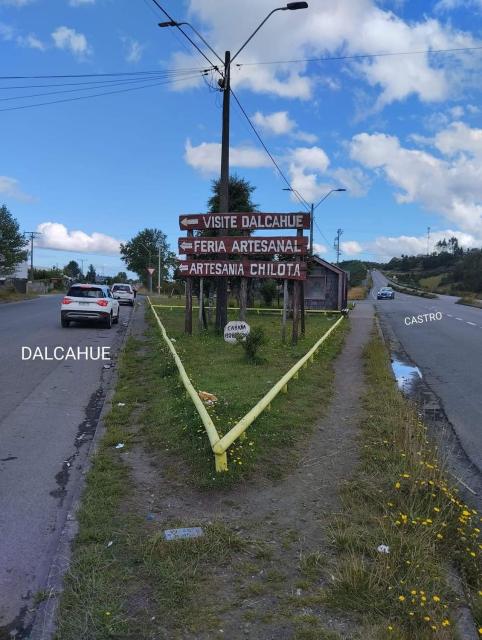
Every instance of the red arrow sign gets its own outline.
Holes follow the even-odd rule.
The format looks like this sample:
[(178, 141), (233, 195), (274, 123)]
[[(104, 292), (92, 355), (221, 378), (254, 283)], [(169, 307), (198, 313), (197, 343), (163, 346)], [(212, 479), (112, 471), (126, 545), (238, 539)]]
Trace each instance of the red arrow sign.
[(308, 239), (303, 237), (235, 237), (228, 236), (224, 237), (192, 237), (180, 238), (178, 242), (180, 254), (193, 254), (200, 255), (211, 254), (260, 254), (273, 255), (277, 254), (290, 255), (302, 255), (307, 253)]
[(306, 213), (254, 213), (196, 214), (184, 214), (179, 217), (179, 223), (180, 229), (187, 230), (204, 230), (208, 229), (212, 230), (221, 229), (253, 230), (258, 229), (308, 229), (310, 226), (310, 215)]
[(306, 264), (301, 262), (258, 261), (210, 260), (181, 260), (178, 267), (181, 275), (188, 277), (235, 277), (266, 278), (300, 280), (306, 279)]

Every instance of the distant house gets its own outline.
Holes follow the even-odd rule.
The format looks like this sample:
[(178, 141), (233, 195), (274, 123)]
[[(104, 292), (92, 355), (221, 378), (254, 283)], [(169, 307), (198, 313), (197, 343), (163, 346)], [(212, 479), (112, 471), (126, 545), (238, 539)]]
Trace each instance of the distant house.
[(317, 256), (313, 256), (308, 259), (308, 275), (304, 287), (304, 295), (305, 309), (312, 309), (341, 310), (347, 308), (348, 273), (336, 265), (322, 259)]
[(7, 275), (0, 270), (0, 286), (4, 286), (8, 284), (14, 287), (16, 291), (23, 293), (26, 291), (26, 287), (28, 278), (28, 274), (29, 266), (28, 260), (24, 260), (16, 265), (15, 270)]

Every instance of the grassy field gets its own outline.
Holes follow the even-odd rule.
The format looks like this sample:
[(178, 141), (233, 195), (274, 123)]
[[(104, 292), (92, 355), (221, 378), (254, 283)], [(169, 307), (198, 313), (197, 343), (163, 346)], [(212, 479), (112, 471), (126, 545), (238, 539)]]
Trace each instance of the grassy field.
[(0, 304), (2, 303), (15, 302), (32, 299), (39, 296), (36, 294), (26, 294), (18, 293), (9, 289), (4, 288), (0, 288)]
[[(476, 511), (462, 501), (457, 491), (449, 484), (415, 407), (403, 398), (393, 381), (386, 348), (377, 336), (372, 339), (365, 352), (368, 389), (364, 402), (364, 417), (362, 425), (362, 462), (357, 474), (343, 492), (345, 506), (343, 515), (335, 520), (332, 527), (333, 539), (339, 554), (337, 565), (333, 570), (334, 582), (326, 598), (334, 608), (359, 613), (367, 627), (367, 637), (379, 639), (394, 638), (398, 640), (457, 639), (453, 616), (463, 600), (469, 603), (480, 628), (481, 625), (481, 583), (480, 518)], [(448, 574), (455, 566), (462, 577), (464, 596), (455, 590)], [(386, 550), (378, 550), (379, 545), (386, 545)]]
[[(183, 512), (182, 519), (153, 524), (146, 519), (146, 497), (135, 483), (127, 460), (138, 446), (159, 457), (156, 473), (174, 483), (175, 496), (200, 487), (213, 492), (218, 486), (228, 505), (230, 495), (224, 490), (257, 472), (260, 480), (265, 475), (281, 477), (295, 464), (302, 443), (326, 408), (331, 393), (333, 359), (340, 349), (349, 324), (337, 331), (315, 361), (290, 386), (289, 393), (278, 398), (271, 409), (249, 429), (248, 437), (230, 456), (230, 474), (213, 475), (213, 457), (205, 434), (183, 393), (149, 310), (147, 334), (128, 340), (119, 364), (119, 377), (111, 411), (106, 420), (106, 432), (95, 455), (79, 514), (80, 531), (74, 545), (72, 563), (61, 602), (56, 640), (105, 640), (109, 638), (140, 640), (174, 640), (219, 628), (220, 606), (209, 587), (222, 577), (224, 568), (236, 560), (240, 576), (251, 588), (252, 568), (270, 561), (270, 542), (239, 534), (232, 526), (214, 517), (204, 525), (205, 535), (188, 543), (163, 541), (162, 528), (190, 525), (189, 514)], [(252, 326), (263, 325), (270, 340), (261, 354), (267, 360), (258, 366), (245, 363), (241, 347), (229, 345), (211, 335), (186, 337), (181, 332), (182, 312), (163, 313), (163, 319), (197, 386), (215, 393), (220, 398), (214, 416), (220, 427), (239, 417), (334, 321), (318, 317), (308, 320), (306, 338), (296, 347), (282, 346), (279, 339), (279, 320), (264, 316), (249, 318)], [(279, 572), (273, 570), (266, 573), (267, 589), (278, 588)], [(316, 560), (307, 555), (301, 563), (305, 572), (316, 572)], [(302, 622), (295, 637), (299, 640), (312, 639)], [(114, 448), (118, 442), (126, 443), (122, 451)], [(333, 635), (316, 635), (328, 639)]]
[[(255, 469), (277, 476), (292, 458), (292, 446), (312, 425), (321, 408), (314, 399), (322, 390), (325, 398), (329, 399), (331, 363), (343, 340), (344, 328), (339, 328), (322, 349), (315, 366), (306, 368), (289, 386), (289, 393), (278, 397), (273, 403), (271, 411), (265, 411), (247, 431), (247, 440), (239, 440), (228, 450), (229, 478), (212, 474), (213, 459), (202, 423), (191, 402), (184, 402), (183, 390), (176, 376), (167, 347), (160, 343), (158, 357), (165, 362), (168, 369), (165, 379), (172, 394), (172, 402), (152, 410), (152, 418), (146, 426), (146, 433), (151, 446), (162, 449), (167, 441), (181, 451), (197, 474), (199, 483), (231, 482), (233, 477), (246, 477)], [(183, 310), (157, 310), (169, 336), (175, 340), (175, 347), (195, 388), (215, 395), (219, 399), (214, 407), (208, 409), (219, 434), (223, 435), (260, 400), (279, 378), (295, 364), (337, 319), (319, 315), (306, 317), (306, 336), (301, 338), (296, 346), (281, 343), (281, 317), (254, 313), (248, 314), (248, 321), (252, 329), (259, 326), (263, 329), (267, 342), (259, 351), (262, 364), (255, 365), (246, 361), (242, 347), (226, 343), (211, 332), (202, 332), (190, 337), (183, 333)], [(165, 424), (159, 429), (159, 421)], [(230, 319), (236, 318), (231, 311)]]

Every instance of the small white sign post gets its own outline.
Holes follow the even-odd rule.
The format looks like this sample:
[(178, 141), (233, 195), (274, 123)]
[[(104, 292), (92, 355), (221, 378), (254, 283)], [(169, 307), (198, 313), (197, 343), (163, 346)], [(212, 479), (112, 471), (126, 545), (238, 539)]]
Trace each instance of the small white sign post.
[(240, 339), (244, 341), (246, 337), (250, 332), (250, 327), (248, 323), (244, 321), (230, 321), (225, 325), (224, 332), (224, 340), (229, 343), (237, 343)]

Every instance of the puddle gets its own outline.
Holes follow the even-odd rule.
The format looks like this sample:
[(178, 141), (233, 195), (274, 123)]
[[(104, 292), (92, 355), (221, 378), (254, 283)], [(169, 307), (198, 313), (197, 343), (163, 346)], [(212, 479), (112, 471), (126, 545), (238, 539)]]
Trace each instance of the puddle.
[(418, 379), (422, 379), (422, 375), (418, 367), (406, 364), (400, 360), (393, 358), (391, 362), (392, 369), (398, 385), (399, 389), (405, 393), (410, 393), (414, 384)]

